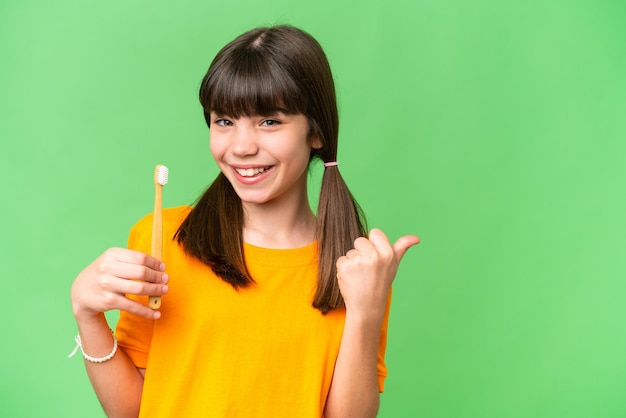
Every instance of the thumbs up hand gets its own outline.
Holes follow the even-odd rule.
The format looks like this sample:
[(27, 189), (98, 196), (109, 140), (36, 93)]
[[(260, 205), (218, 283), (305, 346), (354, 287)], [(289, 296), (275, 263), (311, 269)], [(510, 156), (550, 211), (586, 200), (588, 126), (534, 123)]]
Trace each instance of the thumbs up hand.
[(401, 260), (409, 248), (419, 243), (419, 238), (410, 234), (399, 238), (393, 245), (380, 229), (372, 229), (368, 238), (362, 237), (357, 238), (354, 243), (354, 247), (336, 261), (338, 283), (346, 305), (347, 315), (358, 315), (363, 319), (383, 319), (388, 293), (397, 272), (398, 267)]

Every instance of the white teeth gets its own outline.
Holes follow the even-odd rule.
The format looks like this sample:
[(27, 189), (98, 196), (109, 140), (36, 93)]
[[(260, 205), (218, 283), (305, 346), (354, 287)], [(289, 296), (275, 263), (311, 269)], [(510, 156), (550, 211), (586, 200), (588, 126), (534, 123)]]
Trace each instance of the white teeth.
[(242, 176), (245, 177), (253, 177), (258, 175), (262, 173), (268, 169), (267, 167), (262, 167), (264, 168), (250, 168), (246, 169), (238, 168), (234, 169)]

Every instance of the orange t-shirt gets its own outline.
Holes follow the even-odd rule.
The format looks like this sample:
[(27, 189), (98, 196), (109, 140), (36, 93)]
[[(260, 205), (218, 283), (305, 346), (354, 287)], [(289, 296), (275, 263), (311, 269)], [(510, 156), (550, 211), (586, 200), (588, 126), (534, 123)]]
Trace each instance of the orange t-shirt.
[[(188, 206), (165, 210), (163, 215), (165, 240), (163, 254), (170, 290), (162, 299), (161, 319), (147, 320), (122, 311), (116, 330), (119, 345), (137, 367), (146, 369), (141, 406), (140, 417), (156, 418), (161, 417), (322, 417), (341, 341), (346, 309), (336, 309), (324, 315), (310, 305), (317, 285), (317, 244), (295, 249), (267, 249), (245, 244), (244, 253), (249, 270), (256, 283), (248, 287), (237, 290), (216, 276), (208, 266), (189, 256), (171, 238), (188, 212)], [(128, 247), (145, 252), (150, 252), (152, 216), (147, 216), (131, 230)], [(387, 371), (384, 363), (388, 309), (379, 344), (379, 388), (381, 392)]]

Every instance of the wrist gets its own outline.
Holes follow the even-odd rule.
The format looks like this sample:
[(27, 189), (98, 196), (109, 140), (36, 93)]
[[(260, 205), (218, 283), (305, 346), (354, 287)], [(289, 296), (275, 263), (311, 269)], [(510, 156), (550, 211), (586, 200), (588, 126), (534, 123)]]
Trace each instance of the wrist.
[(375, 310), (369, 310), (365, 311), (346, 309), (346, 326), (353, 326), (359, 328), (367, 329), (371, 329), (379, 331), (383, 321), (384, 315), (384, 311), (379, 312)]
[(100, 312), (96, 312), (88, 310), (74, 310), (74, 317), (79, 329), (86, 328), (101, 327), (108, 328), (108, 324), (104, 313)]
[(76, 335), (75, 339), (76, 345), (74, 349), (68, 356), (69, 359), (74, 356), (79, 349), (82, 353), (84, 359), (92, 363), (103, 363), (108, 361), (112, 359), (115, 355), (118, 349), (117, 339), (114, 334), (110, 329), (113, 341), (113, 346), (109, 354), (99, 357), (95, 357), (87, 354), (83, 346), (81, 336), (80, 338), (80, 333)]

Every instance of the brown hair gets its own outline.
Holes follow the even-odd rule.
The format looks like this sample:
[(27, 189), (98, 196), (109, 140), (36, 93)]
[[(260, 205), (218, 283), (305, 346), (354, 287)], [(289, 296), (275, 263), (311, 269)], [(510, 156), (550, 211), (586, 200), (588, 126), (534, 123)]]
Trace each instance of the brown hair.
[[(318, 138), (322, 145), (320, 149), (312, 149), (310, 161), (317, 157), (325, 162), (336, 161), (339, 122), (333, 78), (325, 53), (317, 41), (309, 34), (292, 26), (283, 25), (266, 28), (258, 28), (245, 33), (226, 45), (215, 57), (202, 81), (199, 94), (206, 121), (210, 129), (210, 112), (237, 118), (241, 116), (270, 115), (279, 112), (305, 115), (309, 122), (309, 138)], [(221, 172), (201, 197), (176, 233), (176, 238), (186, 252), (210, 266), (217, 275), (236, 288), (246, 286), (254, 282), (246, 266), (243, 253), (243, 231), (244, 217), (241, 201), (224, 175)], [(352, 248), (355, 238), (366, 235), (365, 217), (342, 178), (337, 166), (324, 169), (317, 214), (316, 237), (319, 249), (319, 268), (318, 287), (312, 305), (324, 313), (343, 305), (336, 277), (336, 260)]]

